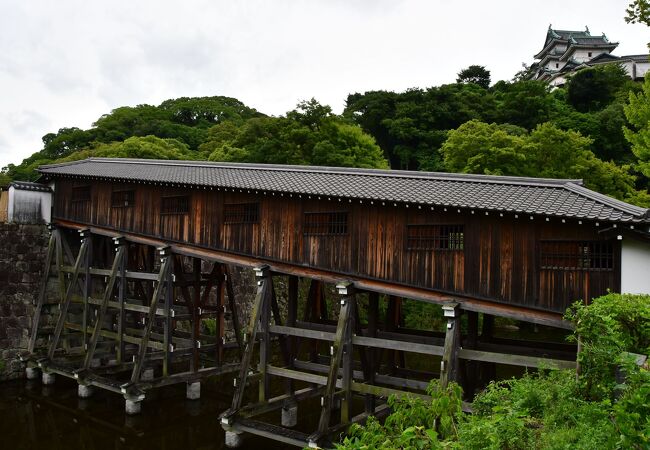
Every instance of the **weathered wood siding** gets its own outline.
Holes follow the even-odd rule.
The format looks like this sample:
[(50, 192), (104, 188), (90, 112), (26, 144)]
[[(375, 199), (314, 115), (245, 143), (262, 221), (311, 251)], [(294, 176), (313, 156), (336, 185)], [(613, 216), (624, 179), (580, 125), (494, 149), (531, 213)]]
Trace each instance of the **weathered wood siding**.
[[(372, 205), (367, 202), (343, 202), (292, 197), (141, 185), (120, 185), (101, 182), (85, 183), (63, 179), (57, 181), (54, 214), (57, 218), (242, 254), (408, 285), (467, 295), (478, 298), (560, 312), (576, 299), (588, 299), (606, 293), (607, 289), (618, 290), (620, 285), (620, 246), (618, 241), (609, 241), (613, 252), (611, 267), (604, 268), (579, 267), (567, 268), (542, 266), (540, 248), (546, 241), (565, 242), (573, 248), (576, 242), (591, 242), (601, 240), (594, 225), (575, 221), (559, 222), (521, 216), (489, 214), (425, 209)], [(409, 249), (407, 228), (434, 224), (445, 227), (463, 227), (462, 248), (433, 249)], [(305, 213), (347, 213), (347, 228), (343, 234), (305, 234)], [(259, 219), (253, 223), (224, 223), (224, 204), (259, 203)], [(161, 214), (162, 197), (188, 195), (188, 213)], [(111, 205), (112, 191), (134, 189), (134, 206), (118, 207)], [(71, 202), (72, 189), (81, 186), (91, 186), (90, 201)]]

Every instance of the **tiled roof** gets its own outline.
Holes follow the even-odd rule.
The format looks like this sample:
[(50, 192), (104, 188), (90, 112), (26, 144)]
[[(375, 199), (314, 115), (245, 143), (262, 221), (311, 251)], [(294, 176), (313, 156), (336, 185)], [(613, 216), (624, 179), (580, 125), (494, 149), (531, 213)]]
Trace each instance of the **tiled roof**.
[(186, 161), (92, 158), (63, 164), (41, 166), (38, 170), (47, 178), (70, 177), (113, 180), (129, 182), (152, 183), (257, 191), (289, 193), (314, 196), (394, 202), (447, 207), (621, 222), (650, 222), (649, 210), (624, 203), (584, 188), (580, 180), (566, 180), (460, 174), (322, 167)]
[(51, 192), (51, 189), (46, 185), (39, 183), (28, 182), (22, 181), (12, 181), (9, 185), (9, 187), (13, 187), (19, 190), (24, 190), (44, 192)]
[(616, 43), (611, 43), (603, 36), (587, 36), (583, 37), (577, 36), (571, 36), (570, 41), (572, 43), (582, 45), (599, 45), (616, 46)]

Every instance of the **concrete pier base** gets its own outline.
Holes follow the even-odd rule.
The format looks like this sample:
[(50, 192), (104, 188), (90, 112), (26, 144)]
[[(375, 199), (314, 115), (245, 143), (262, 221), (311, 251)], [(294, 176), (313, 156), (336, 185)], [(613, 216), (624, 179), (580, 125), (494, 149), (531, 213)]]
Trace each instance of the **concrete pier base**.
[(243, 440), (244, 436), (242, 432), (238, 431), (225, 431), (225, 445), (229, 448), (238, 448), (243, 444)]
[(32, 368), (28, 367), (25, 372), (27, 380), (35, 380), (39, 378), (39, 370), (36, 368)]
[(141, 376), (141, 380), (145, 381), (149, 381), (154, 379), (154, 369), (152, 368), (148, 368), (143, 370)]
[(78, 387), (78, 397), (83, 398), (87, 398), (91, 397), (94, 391), (93, 387), (89, 385), (85, 385), (79, 384)]
[(298, 405), (292, 404), (294, 405), (287, 405), (282, 407), (281, 414), (281, 425), (285, 427), (293, 427), (297, 425), (298, 409)]
[(189, 400), (193, 400), (200, 399), (201, 393), (201, 383), (199, 382), (194, 382), (190, 383), (187, 383), (186, 390), (186, 398)]
[(49, 373), (43, 372), (42, 375), (42, 384), (47, 385), (51, 385), (55, 383), (55, 374), (53, 373)]
[(141, 411), (141, 401), (135, 401), (127, 399), (125, 399), (125, 411), (127, 415), (132, 415), (139, 414)]

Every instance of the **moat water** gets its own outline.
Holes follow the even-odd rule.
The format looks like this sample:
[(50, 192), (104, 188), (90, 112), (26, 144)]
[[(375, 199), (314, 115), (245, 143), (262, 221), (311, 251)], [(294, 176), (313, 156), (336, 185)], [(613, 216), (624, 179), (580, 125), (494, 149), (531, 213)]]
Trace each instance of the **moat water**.
[[(160, 450), (209, 450), (226, 448), (224, 444), (224, 432), (218, 421), (218, 415), (229, 407), (233, 390), (217, 383), (203, 382), (201, 400), (185, 400), (185, 385), (170, 386), (152, 391), (143, 403), (142, 414), (128, 417), (124, 412), (124, 401), (122, 397), (113, 393), (99, 390), (89, 399), (77, 398), (77, 383), (58, 376), (53, 386), (44, 386), (38, 381), (15, 381), (0, 383), (0, 449), (23, 450), (72, 450), (76, 449), (97, 450), (155, 449)], [(241, 449), (282, 449), (297, 448), (248, 435)], [(312, 422), (320, 410), (316, 406), (311, 414), (301, 410), (301, 422)]]

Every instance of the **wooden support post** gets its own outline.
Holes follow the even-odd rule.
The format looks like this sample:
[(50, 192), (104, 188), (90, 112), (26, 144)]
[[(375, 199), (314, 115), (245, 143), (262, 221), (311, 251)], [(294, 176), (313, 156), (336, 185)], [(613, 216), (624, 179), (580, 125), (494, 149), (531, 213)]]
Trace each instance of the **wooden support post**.
[[(293, 379), (287, 378), (285, 382), (285, 389), (287, 397), (283, 404), (282, 413), (282, 425), (290, 427), (297, 424), (298, 407), (295, 398), (295, 384)], [(298, 308), (299, 284), (299, 277), (290, 275), (288, 279), (287, 319), (285, 324), (289, 327), (296, 327)], [(288, 336), (285, 340), (285, 345), (287, 354), (285, 363), (288, 368), (292, 369), (294, 366), (294, 361), (296, 357), (296, 336)]]
[(140, 341), (138, 355), (137, 353), (130, 380), (132, 384), (139, 381), (144, 363), (149, 341), (158, 304), (162, 291), (164, 285), (167, 284), (167, 289), (173, 289), (169, 281), (171, 270), (171, 253), (168, 247), (159, 250), (161, 259), (161, 265), (155, 289), (151, 297), (148, 314), (146, 317), (146, 322), (142, 337)]
[[(368, 297), (368, 336), (372, 338), (376, 338), (377, 334), (379, 310), (379, 294), (375, 292), (369, 292)], [(374, 385), (375, 381), (377, 358), (377, 350), (373, 348), (369, 348), (367, 354), (369, 375), (366, 381), (369, 385)], [(365, 398), (365, 411), (370, 414), (374, 412), (376, 404), (375, 396), (369, 393)]]
[(343, 297), (340, 301), (341, 305), (337, 327), (331, 351), (332, 355), (328, 375), (326, 387), (322, 399), (322, 406), (318, 429), (318, 431), (309, 438), (310, 443), (317, 443), (326, 432), (329, 426), (336, 387), (338, 379), (339, 368), (341, 363), (344, 351), (344, 340), (346, 337), (346, 329), (350, 324), (349, 319), (351, 315), (353, 306), (354, 298), (350, 298), (346, 295), (342, 293)]
[[(164, 315), (163, 322), (163, 339), (164, 353), (162, 371), (162, 376), (166, 377), (170, 374), (171, 358), (174, 350), (172, 336), (173, 325), (172, 312), (172, 307), (175, 296), (175, 291), (174, 282), (175, 278), (174, 271), (174, 259), (170, 257), (169, 262), (170, 267), (166, 275), (166, 288), (163, 306)], [(155, 315), (155, 309), (154, 311), (154, 316), (151, 318), (153, 323)]]
[(119, 238), (114, 240), (118, 246), (111, 269), (111, 273), (106, 287), (96, 319), (93, 330), (85, 357), (83, 367), (85, 370), (89, 368), (94, 355), (99, 338), (101, 329), (108, 305), (109, 300), (113, 295), (114, 288), (118, 277), (118, 273), (123, 261), (126, 243), (123, 239)]
[[(193, 268), (193, 292), (191, 308), (192, 323), (191, 326), (192, 356), (190, 360), (190, 371), (195, 372), (200, 368), (199, 353), (199, 338), (201, 327), (201, 318), (199, 314), (199, 309), (202, 304), (201, 299), (201, 260), (197, 258), (192, 258)], [(206, 286), (207, 297), (209, 293), (210, 286)], [(214, 263), (215, 267), (218, 263)]]
[(87, 348), (89, 341), (89, 337), (88, 332), (91, 309), (88, 300), (92, 293), (92, 279), (90, 274), (91, 264), (93, 253), (93, 241), (92, 236), (88, 235), (88, 248), (85, 256), (84, 267), (84, 280), (82, 292), (83, 311), (82, 322), (82, 345)]
[(244, 349), (243, 337), (241, 330), (239, 319), (239, 315), (232, 283), (232, 278), (229, 270), (227, 266), (223, 264), (223, 271), (225, 278), (226, 289), (233, 327), (240, 354), (240, 359), (243, 355)]
[(120, 247), (122, 247), (124, 252), (118, 271), (119, 280), (118, 291), (118, 302), (119, 308), (117, 318), (117, 333), (116, 356), (116, 363), (119, 365), (125, 362), (125, 347), (124, 335), (126, 316), (125, 305), (128, 287), (128, 282), (126, 276), (126, 271), (128, 266), (129, 254), (129, 247), (126, 243)]
[(224, 317), (225, 297), (226, 293), (225, 286), (225, 274), (223, 270), (224, 265), (220, 265), (219, 271), (217, 276), (216, 293), (216, 297), (217, 317), (215, 318), (216, 324), (216, 335), (217, 339), (216, 348), (216, 359), (217, 365), (222, 365), (225, 333), (225, 322)]
[(259, 352), (259, 361), (258, 370), (260, 374), (259, 389), (259, 402), (265, 402), (268, 400), (270, 392), (270, 376), (267, 371), (270, 358), (271, 349), (270, 344), (270, 334), (269, 330), (271, 315), (271, 305), (273, 293), (273, 280), (269, 272), (267, 283), (269, 283), (265, 293), (265, 299), (262, 305), (262, 309), (260, 313), (260, 322), (259, 339), (260, 343)]
[(268, 266), (263, 266), (255, 269), (257, 280), (257, 291), (250, 317), (249, 327), (244, 337), (243, 342), (245, 346), (241, 362), (240, 369), (236, 384), (230, 411), (224, 414), (222, 422), (226, 425), (230, 425), (228, 417), (237, 413), (241, 406), (254, 350), (260, 318), (267, 297), (268, 285), (270, 281), (269, 276), (269, 270)]
[(350, 282), (336, 285), (340, 295), (347, 297), (350, 304), (350, 313), (348, 316), (342, 341), (343, 348), (342, 363), (343, 372), (342, 375), (342, 386), (343, 394), (341, 406), (341, 423), (344, 424), (348, 423), (352, 417), (352, 391), (351, 387), (353, 379), (353, 345), (352, 340), (358, 315), (357, 310), (357, 304), (353, 286)]
[(460, 321), (461, 309), (457, 303), (452, 303), (443, 306), (444, 315), (447, 319), (447, 326), (443, 354), (443, 358), (441, 362), (441, 366), (440, 383), (442, 388), (445, 389), (450, 381), (458, 382), (458, 352), (460, 344)]
[[(88, 231), (83, 229), (80, 233), (82, 237), (82, 243), (74, 267), (69, 285), (67, 287), (61, 307), (60, 313), (48, 352), (48, 358), (52, 360), (64, 328), (70, 303), (72, 299), (72, 292), (78, 280), (87, 251), (89, 242)], [(61, 265), (59, 269), (61, 276), (62, 274)]]
[(31, 332), (28, 345), (28, 352), (30, 355), (34, 352), (43, 305), (45, 301), (47, 289), (46, 290), (51, 270), (52, 263), (54, 258), (57, 246), (57, 242), (59, 231), (53, 229), (50, 235), (47, 254), (38, 297), (32, 322)]
[[(474, 392), (476, 388), (478, 376), (478, 369), (479, 363), (469, 360), (463, 361), (464, 370), (463, 373), (463, 389), (466, 397), (469, 399), (473, 398)], [(467, 335), (464, 347), (468, 349), (476, 349), (478, 341), (478, 313), (473, 311), (467, 311)]]

